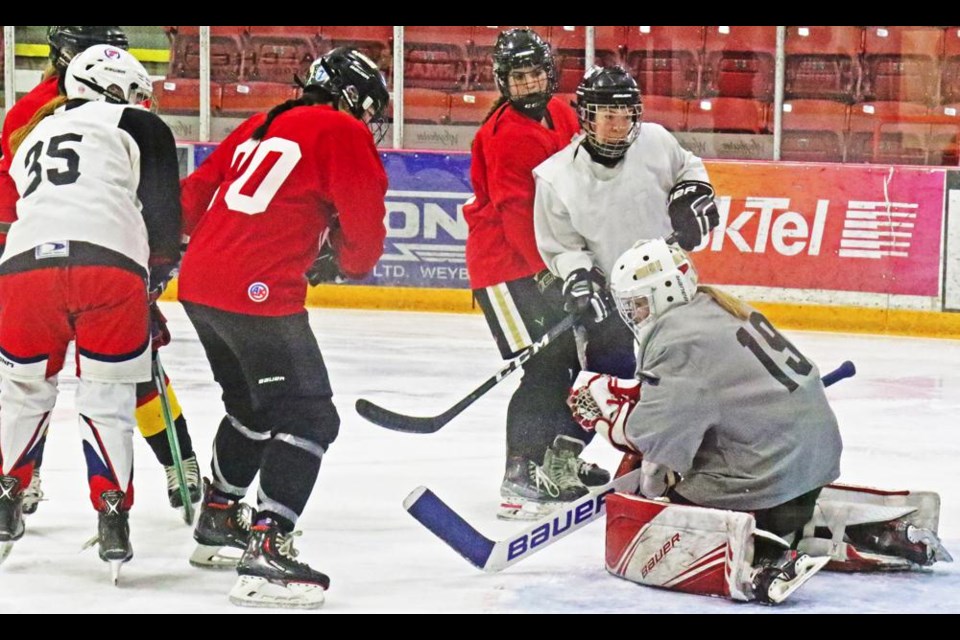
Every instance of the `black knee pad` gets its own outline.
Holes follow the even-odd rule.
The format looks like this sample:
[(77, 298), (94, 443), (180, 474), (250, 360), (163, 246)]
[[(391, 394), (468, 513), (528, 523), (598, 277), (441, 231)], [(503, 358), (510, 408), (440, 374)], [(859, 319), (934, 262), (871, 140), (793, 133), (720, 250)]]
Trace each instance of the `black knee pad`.
[(263, 412), (266, 422), (270, 424), (273, 435), (283, 434), (306, 439), (319, 445), (326, 451), (339, 434), (340, 417), (330, 397), (289, 397), (278, 402), (272, 403), (272, 407)]

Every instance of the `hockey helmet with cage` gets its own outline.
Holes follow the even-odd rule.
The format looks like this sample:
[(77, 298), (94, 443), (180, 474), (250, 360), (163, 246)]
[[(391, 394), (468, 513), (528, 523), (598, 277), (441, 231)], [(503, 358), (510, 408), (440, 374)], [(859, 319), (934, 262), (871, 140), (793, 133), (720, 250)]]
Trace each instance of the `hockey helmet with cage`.
[(147, 72), (141, 63), (129, 52), (112, 46), (100, 44), (92, 46), (76, 55), (68, 66), (64, 76), (64, 88), (68, 99), (82, 99), (90, 101), (101, 101), (116, 104), (142, 105), (149, 108), (152, 100), (152, 84)]
[(309, 68), (307, 81), (303, 83), (304, 89), (311, 87), (318, 87), (328, 94), (336, 106), (343, 108), (356, 118), (367, 125), (374, 137), (375, 142), (379, 143), (387, 132), (384, 113), (390, 98), (386, 81), (376, 64), (368, 57), (359, 51), (346, 47), (337, 47), (314, 61)]
[[(586, 142), (593, 153), (600, 157), (612, 160), (619, 160), (639, 135), (642, 119), (643, 108), (640, 91), (636, 81), (626, 70), (619, 66), (603, 67), (595, 66), (586, 73), (576, 90), (578, 119), (581, 127), (586, 134)], [(619, 129), (601, 136), (597, 130), (598, 115), (602, 118), (617, 117), (624, 118), (625, 122)]]
[(109, 44), (116, 48), (127, 50), (130, 46), (127, 36), (119, 26), (47, 26), (47, 38), (49, 46), (49, 57), (50, 61), (62, 76), (70, 62), (76, 55), (91, 46), (99, 44)]
[[(536, 119), (542, 118), (548, 102), (557, 89), (557, 72), (550, 45), (536, 32), (528, 28), (515, 28), (500, 32), (493, 50), (493, 70), (496, 85), (502, 97), (510, 102), (514, 107)], [(509, 81), (511, 73), (522, 70), (541, 70), (546, 74), (547, 82), (545, 90), (516, 96), (511, 95)]]
[(613, 266), (610, 278), (610, 289), (620, 316), (641, 342), (652, 322), (671, 308), (688, 303), (697, 291), (698, 276), (688, 256), (681, 248), (662, 239), (640, 240), (620, 256)]

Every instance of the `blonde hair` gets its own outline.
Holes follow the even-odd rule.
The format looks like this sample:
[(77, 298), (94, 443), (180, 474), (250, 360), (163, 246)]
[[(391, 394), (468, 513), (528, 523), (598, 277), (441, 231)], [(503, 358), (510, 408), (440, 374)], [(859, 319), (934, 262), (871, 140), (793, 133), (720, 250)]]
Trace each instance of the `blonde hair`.
[(733, 316), (741, 320), (747, 320), (752, 312), (752, 308), (747, 304), (732, 294), (726, 292), (709, 285), (698, 285), (697, 291), (708, 295), (722, 308)]
[(35, 113), (28, 123), (17, 129), (11, 134), (10, 139), (11, 154), (15, 155), (22, 142), (43, 119), (50, 115), (58, 108), (67, 102), (66, 96), (59, 95), (48, 102)]

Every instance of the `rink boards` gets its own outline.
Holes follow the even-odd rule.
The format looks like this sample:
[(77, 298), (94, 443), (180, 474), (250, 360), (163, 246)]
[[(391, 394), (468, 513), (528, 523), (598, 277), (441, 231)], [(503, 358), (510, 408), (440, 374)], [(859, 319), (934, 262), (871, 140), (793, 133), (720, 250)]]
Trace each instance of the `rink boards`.
[[(702, 281), (721, 286), (757, 304), (787, 326), (799, 328), (960, 337), (960, 316), (948, 312), (960, 309), (960, 213), (960, 208), (960, 171), (940, 167), (717, 161), (706, 161), (721, 213), (720, 225), (693, 253)], [(384, 254), (370, 277), (359, 283), (313, 287), (308, 293), (308, 305), (447, 311), (473, 311), (464, 256), (467, 227), (461, 210), (471, 195), (469, 154), (414, 151), (381, 151), (390, 182), (386, 200), (387, 237)], [(202, 162), (215, 145), (196, 144), (181, 162), (184, 173)]]

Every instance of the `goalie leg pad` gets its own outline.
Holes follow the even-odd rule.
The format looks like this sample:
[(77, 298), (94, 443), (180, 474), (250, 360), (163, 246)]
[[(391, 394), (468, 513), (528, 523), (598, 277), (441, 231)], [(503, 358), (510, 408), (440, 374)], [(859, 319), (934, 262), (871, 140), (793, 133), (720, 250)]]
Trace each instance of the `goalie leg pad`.
[[(831, 556), (826, 570), (846, 572), (906, 570), (938, 561), (953, 561), (937, 536), (940, 506), (940, 496), (933, 492), (911, 491), (888, 491), (871, 488), (837, 484), (825, 487), (818, 500), (812, 521), (805, 526), (804, 537), (798, 548), (806, 553)], [(902, 531), (902, 549), (882, 548), (871, 545), (868, 538), (859, 534), (885, 525), (891, 530), (886, 535), (896, 535), (896, 531)], [(827, 527), (830, 538), (815, 535), (818, 528)]]
[(751, 576), (752, 570), (754, 518), (751, 514), (667, 503), (619, 493), (607, 497), (606, 568), (612, 574), (641, 584), (692, 593), (725, 597), (745, 601), (753, 599)]

